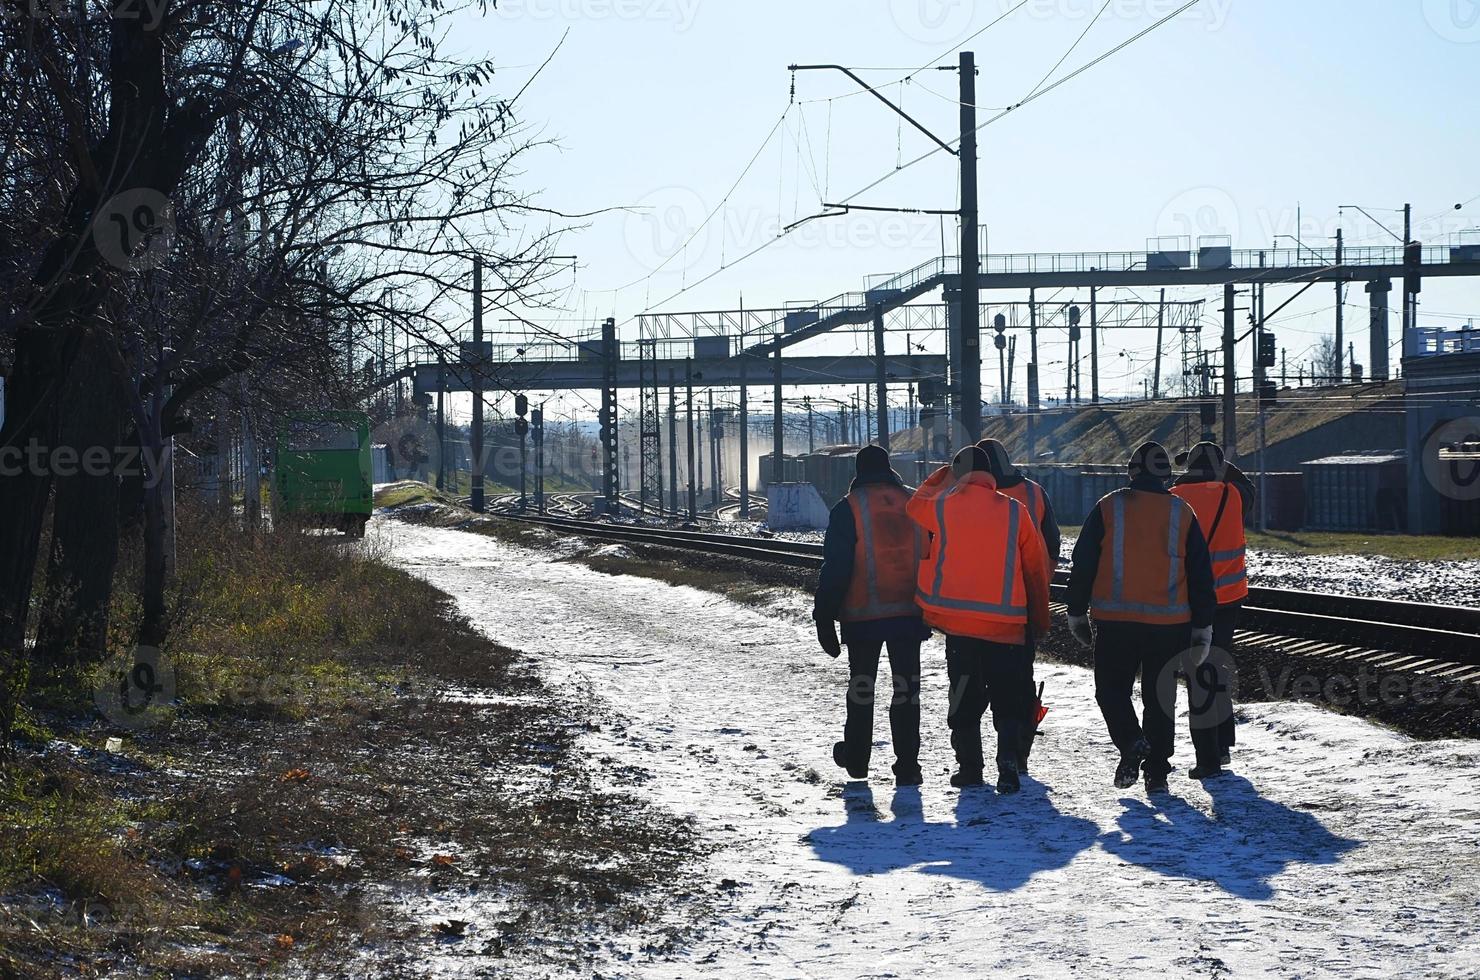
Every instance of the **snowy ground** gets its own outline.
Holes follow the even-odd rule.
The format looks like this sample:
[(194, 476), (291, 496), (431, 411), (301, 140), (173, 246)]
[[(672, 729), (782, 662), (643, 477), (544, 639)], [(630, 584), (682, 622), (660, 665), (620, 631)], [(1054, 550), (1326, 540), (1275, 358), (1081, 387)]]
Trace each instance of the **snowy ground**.
[[(610, 757), (612, 777), (694, 819), (716, 848), (702, 874), (718, 892), (720, 913), (691, 948), (672, 958), (614, 958), (602, 975), (753, 977), (1088, 976), (1472, 977), (1480, 968), (1480, 743), (1420, 742), (1303, 704), (1249, 705), (1233, 775), (1204, 787), (1174, 774), (1171, 797), (1151, 806), (1139, 789), (1118, 792), (1108, 782), (1115, 760), (1094, 704), (1091, 677), (1079, 667), (1039, 665), (1051, 710), (1024, 792), (1014, 798), (949, 788), (950, 754), (944, 726), (946, 684), (939, 638), (925, 650), (923, 788), (896, 790), (888, 776), (889, 748), (876, 748), (873, 784), (848, 783), (830, 760), (830, 745), (840, 735), (845, 667), (817, 652), (801, 597), (783, 594), (772, 608), (744, 607), (712, 594), (633, 577), (615, 577), (476, 535), (377, 521), (401, 563), (455, 596), (464, 613), (502, 642), (540, 658), (553, 676), (590, 690), (607, 721), (588, 743), (595, 757)], [(881, 707), (875, 736), (888, 738)]]

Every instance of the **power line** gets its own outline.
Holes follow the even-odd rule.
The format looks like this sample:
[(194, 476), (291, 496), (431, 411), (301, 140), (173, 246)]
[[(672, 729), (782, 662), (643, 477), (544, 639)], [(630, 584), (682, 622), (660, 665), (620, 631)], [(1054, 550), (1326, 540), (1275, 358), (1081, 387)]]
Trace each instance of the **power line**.
[[(1196, 5), (1201, 0), (1189, 0), (1174, 11), (1067, 75), (998, 113), (976, 128), (977, 132), (998, 121), (1012, 111), (1039, 99), (1130, 46)], [(645, 312), (650, 311), (667, 303), (713, 278), (721, 272), (738, 265), (769, 246), (789, 236), (792, 232), (784, 229), (778, 236), (759, 245), (728, 265), (724, 265), (692, 284), (686, 284), (677, 291), (663, 299), (646, 307)], [(941, 147), (935, 147), (840, 200), (837, 204), (846, 204), (881, 184), (890, 178), (941, 151)], [(972, 37), (977, 36), (1026, 4), (1025, 0)], [(959, 144), (960, 138), (947, 141), (947, 146)]]

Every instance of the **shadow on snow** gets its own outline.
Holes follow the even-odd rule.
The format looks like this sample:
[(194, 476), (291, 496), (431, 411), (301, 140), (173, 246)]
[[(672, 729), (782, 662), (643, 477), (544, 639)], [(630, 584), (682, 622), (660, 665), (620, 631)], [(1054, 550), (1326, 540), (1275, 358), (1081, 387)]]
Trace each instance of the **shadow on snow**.
[(1168, 876), (1213, 882), (1229, 893), (1249, 899), (1268, 899), (1275, 893), (1270, 881), (1294, 862), (1315, 865), (1335, 864), (1342, 855), (1360, 846), (1359, 842), (1333, 834), (1313, 814), (1264, 798), (1248, 779), (1231, 773), (1202, 784), (1213, 800), (1211, 817), (1178, 796), (1162, 796), (1152, 805), (1144, 800), (1123, 798), (1124, 810), (1117, 821), (1118, 829), (1101, 836), (1101, 847), (1121, 859)]
[(1230, 894), (1260, 900), (1273, 896), (1272, 879), (1292, 863), (1333, 864), (1360, 843), (1332, 834), (1312, 814), (1263, 798), (1249, 780), (1232, 774), (1203, 784), (1213, 799), (1211, 817), (1178, 796), (1161, 796), (1153, 802), (1126, 797), (1115, 830), (1105, 833), (1090, 819), (1064, 814), (1053, 804), (1045, 785), (1025, 779), (1021, 794), (1003, 799), (984, 786), (960, 793), (953, 822), (925, 821), (918, 787), (896, 788), (890, 804), (893, 820), (883, 819), (867, 783), (851, 783), (844, 789), (845, 823), (813, 830), (807, 838), (818, 857), (866, 876), (906, 869), (976, 881), (991, 890), (1006, 891), (1022, 887), (1037, 873), (1067, 866), (1077, 854), (1098, 845), (1121, 860), (1167, 876), (1212, 882)]
[(954, 823), (925, 821), (917, 787), (896, 788), (891, 804), (894, 820), (883, 821), (867, 784), (850, 783), (843, 793), (848, 817), (843, 825), (812, 830), (808, 839), (820, 859), (845, 866), (858, 874), (876, 874), (905, 868), (977, 881), (989, 889), (1005, 891), (1019, 888), (1038, 872), (1064, 866), (1095, 843), (1099, 829), (1091, 820), (1062, 814), (1053, 804), (1044, 785), (1025, 779), (1020, 795), (1002, 799), (987, 787), (962, 790), (957, 803)]

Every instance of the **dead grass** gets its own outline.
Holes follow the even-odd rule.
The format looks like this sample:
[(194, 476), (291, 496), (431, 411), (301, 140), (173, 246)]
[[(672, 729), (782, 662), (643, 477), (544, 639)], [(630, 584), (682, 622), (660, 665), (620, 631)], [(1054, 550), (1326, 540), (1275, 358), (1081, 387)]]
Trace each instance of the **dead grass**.
[[(278, 964), (341, 969), (353, 949), (409, 964), (400, 975), (418, 975), (424, 944), (459, 941), (387, 910), (379, 895), (470, 888), (524, 912), (495, 929), (467, 937), (502, 956), (554, 947), (589, 956), (570, 938), (585, 929), (623, 929), (655, 918), (661, 884), (677, 882), (694, 841), (685, 823), (599, 785), (575, 742), (592, 722), (588, 708), (545, 688), (531, 661), (476, 632), (435, 588), (379, 561), (372, 548), (286, 528), (254, 538), (195, 514), (181, 526), (179, 621), (166, 655), (176, 670), (178, 699), (164, 726), (141, 732), (112, 728), (91, 709), (91, 677), (49, 677), (27, 704), (18, 750), (0, 774), (0, 977), (107, 973), (112, 976), (257, 974)], [(125, 739), (122, 754), (101, 751), (110, 734)], [(135, 574), (131, 556), (120, 576)]]

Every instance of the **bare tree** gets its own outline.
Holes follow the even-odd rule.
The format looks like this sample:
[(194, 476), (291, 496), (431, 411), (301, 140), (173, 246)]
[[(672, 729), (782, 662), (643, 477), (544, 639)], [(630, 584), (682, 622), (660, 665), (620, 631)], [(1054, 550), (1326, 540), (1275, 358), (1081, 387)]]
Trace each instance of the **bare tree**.
[[(280, 389), (327, 403), (353, 401), (363, 384), (354, 365), (373, 320), (388, 320), (431, 351), (454, 345), (466, 303), (473, 254), (494, 274), (493, 304), (540, 302), (550, 273), (546, 261), (567, 215), (537, 206), (518, 186), (522, 158), (540, 143), (516, 119), (518, 97), (498, 94), (492, 61), (445, 58), (440, 41), (450, 19), (468, 12), (430, 0), (398, 0), (371, 8), (346, 0), (167, 1), (153, 18), (136, 3), (49, 11), (22, 0), (2, 0), (0, 76), (18, 109), (0, 123), (0, 203), (8, 233), (0, 260), (7, 295), (0, 351), (14, 366), (0, 447), (39, 445), (42, 459), (55, 448), (137, 446), (144, 471), (130, 475), (141, 489), (146, 571), (138, 640), (156, 646), (168, 633), (166, 511), (162, 485), (173, 437), (190, 430), (198, 396), (246, 376), (257, 395)], [(115, 470), (94, 479), (60, 478), (41, 464), (0, 482), (0, 641), (13, 677), (20, 668), (42, 527), (55, 489), (43, 647), (100, 645), (124, 484)]]

